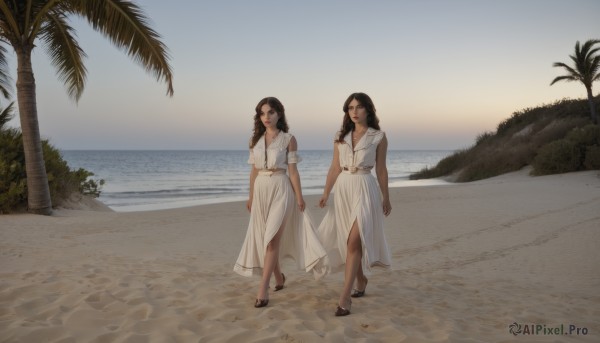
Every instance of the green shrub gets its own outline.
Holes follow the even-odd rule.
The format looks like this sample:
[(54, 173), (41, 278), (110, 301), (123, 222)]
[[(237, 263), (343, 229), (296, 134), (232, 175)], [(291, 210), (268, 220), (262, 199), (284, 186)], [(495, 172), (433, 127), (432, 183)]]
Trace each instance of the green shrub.
[(7, 213), (13, 210), (21, 210), (25, 206), (27, 199), (26, 176), (21, 134), (15, 129), (0, 130), (0, 213)]
[(579, 149), (575, 143), (566, 139), (562, 139), (550, 143), (544, 146), (540, 149), (538, 154), (534, 159), (532, 164), (533, 168), (532, 174), (537, 175), (542, 175), (564, 173), (578, 170), (582, 160), (582, 155)]
[(529, 108), (516, 112), (509, 118), (500, 123), (497, 128), (497, 135), (502, 136), (508, 133), (512, 133), (516, 129), (523, 128), (530, 124), (537, 123), (541, 121), (555, 121), (562, 118), (589, 118), (589, 109), (587, 100), (580, 100), (562, 99), (550, 105), (541, 106), (533, 108)]
[(469, 164), (465, 166), (455, 180), (461, 182), (468, 182), (487, 178), (521, 169), (529, 163), (534, 153), (528, 144), (517, 144), (513, 146), (492, 147), (478, 153)]
[(548, 121), (543, 127), (539, 126), (531, 140), (532, 144), (536, 149), (550, 142), (564, 138), (567, 134), (575, 128), (587, 125), (590, 121), (586, 118), (573, 118), (559, 119), (552, 121)]
[(573, 142), (579, 146), (591, 146), (600, 144), (600, 126), (592, 124), (591, 124), (578, 128), (573, 129), (566, 135), (566, 139)]
[(540, 110), (540, 108), (528, 108), (521, 111), (516, 112), (509, 118), (501, 122), (497, 127), (496, 133), (500, 136), (507, 134), (511, 131), (516, 127), (525, 127), (539, 119), (543, 115), (543, 111)]
[(101, 192), (101, 188), (105, 183), (104, 179), (96, 180), (90, 178), (95, 174), (88, 171), (80, 167), (78, 170), (71, 173), (71, 177), (73, 178), (73, 184), (79, 184), (78, 192), (82, 194), (94, 197), (98, 197)]
[(549, 143), (541, 148), (539, 154), (535, 158), (533, 164), (534, 169), (533, 174), (540, 175), (569, 172), (587, 169), (599, 169), (599, 153), (597, 147), (600, 146), (600, 126), (592, 124), (581, 127), (576, 127), (566, 134), (565, 138)]
[(413, 180), (431, 178), (435, 178), (445, 176), (451, 174), (460, 168), (460, 166), (464, 165), (466, 156), (467, 150), (461, 150), (456, 152), (451, 155), (446, 157), (439, 162), (435, 167), (431, 168), (425, 168), (422, 170), (409, 176), (409, 179)]
[[(27, 192), (25, 162), (21, 132), (16, 129), (4, 129), (0, 128), (0, 213), (9, 213), (26, 209), (27, 203)], [(82, 169), (72, 172), (57, 149), (51, 146), (47, 141), (43, 141), (42, 145), (46, 170), (48, 176), (50, 192), (52, 201), (55, 206), (70, 197), (73, 192), (96, 197), (100, 195), (104, 180), (97, 181), (89, 178), (95, 174)]]
[(584, 162), (583, 164), (585, 169), (589, 170), (593, 170), (600, 169), (600, 146), (596, 145), (595, 146), (591, 146), (587, 147), (585, 154)]
[(478, 135), (475, 140), (475, 145), (479, 145), (484, 144), (489, 142), (493, 139), (495, 135), (494, 132), (488, 131), (487, 131)]

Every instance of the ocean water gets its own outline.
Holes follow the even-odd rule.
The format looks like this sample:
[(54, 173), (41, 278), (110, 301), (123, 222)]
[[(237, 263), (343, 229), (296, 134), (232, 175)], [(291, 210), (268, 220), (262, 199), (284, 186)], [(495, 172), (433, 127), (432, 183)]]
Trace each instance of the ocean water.
[[(248, 196), (250, 167), (247, 163), (248, 151), (217, 151), (209, 150), (187, 151), (139, 151), (63, 150), (62, 155), (72, 169), (83, 168), (95, 174), (94, 179), (104, 179), (106, 183), (101, 190), (100, 200), (114, 210), (120, 212), (163, 209), (232, 201), (246, 200)], [(388, 152), (387, 162), (390, 187), (397, 187), (444, 184), (442, 180), (408, 180), (409, 175), (426, 167), (432, 167), (443, 158), (450, 155), (453, 151), (407, 151), (393, 150)], [(322, 193), (332, 157), (332, 150), (316, 150), (314, 151), (301, 151), (302, 162), (298, 165), (304, 195)]]

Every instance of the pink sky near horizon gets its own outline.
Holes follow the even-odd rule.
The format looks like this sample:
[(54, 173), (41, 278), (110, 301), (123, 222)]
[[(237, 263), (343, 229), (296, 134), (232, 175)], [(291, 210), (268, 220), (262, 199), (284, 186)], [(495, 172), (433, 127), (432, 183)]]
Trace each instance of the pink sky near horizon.
[[(245, 149), (251, 131), (254, 106), (264, 96), (276, 96), (284, 103), (291, 131), (298, 139), (300, 149), (331, 149), (333, 135), (341, 123), (343, 102), (350, 93), (361, 90), (372, 97), (392, 149), (459, 149), (471, 145), (478, 133), (495, 130), (497, 124), (519, 110), (568, 98), (585, 98), (584, 86), (576, 83), (559, 83), (549, 86), (553, 78), (564, 74), (563, 70), (551, 67), (553, 62), (568, 62), (576, 42), (600, 37), (600, 1), (585, 0), (565, 1), (375, 1), (309, 1), (305, 2), (259, 1), (255, 2), (235, 1), (212, 2), (178, 1), (176, 5), (156, 0), (138, 1), (169, 48), (173, 66), (175, 94), (173, 98), (165, 97), (166, 88), (81, 20), (73, 20), (80, 42), (87, 55), (88, 78), (85, 92), (77, 105), (69, 99), (42, 47), (36, 48), (33, 58), (41, 133), (60, 149)], [(14, 76), (14, 54), (8, 46)], [(10, 122), (18, 127), (18, 119)]]

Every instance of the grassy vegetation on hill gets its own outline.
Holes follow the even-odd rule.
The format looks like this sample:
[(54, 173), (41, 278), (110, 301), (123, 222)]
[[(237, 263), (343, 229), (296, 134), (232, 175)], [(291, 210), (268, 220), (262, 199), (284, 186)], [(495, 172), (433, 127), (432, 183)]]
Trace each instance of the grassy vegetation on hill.
[[(434, 167), (424, 169), (412, 175), (411, 179), (447, 177), (456, 182), (467, 182), (491, 177), (518, 170), (528, 165), (533, 166), (532, 175), (541, 175), (593, 169), (600, 169), (600, 126), (593, 124), (590, 118), (590, 110), (587, 100), (569, 100), (565, 99), (552, 104), (523, 110), (515, 113), (498, 125), (496, 132), (486, 132), (478, 136), (474, 145), (468, 149), (460, 150), (442, 160)], [(594, 99), (596, 106), (600, 106), (600, 96)]]

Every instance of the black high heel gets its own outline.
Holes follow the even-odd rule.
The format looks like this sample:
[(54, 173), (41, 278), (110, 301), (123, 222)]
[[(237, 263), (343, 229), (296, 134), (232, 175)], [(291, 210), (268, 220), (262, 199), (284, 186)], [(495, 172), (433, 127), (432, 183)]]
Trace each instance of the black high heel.
[(368, 278), (366, 282), (365, 281), (365, 286), (363, 290), (361, 291), (357, 289), (354, 289), (354, 291), (351, 295), (351, 297), (356, 298), (363, 297), (365, 294), (366, 289), (368, 282)]
[(335, 316), (346, 316), (350, 314), (351, 313), (350, 310), (344, 308), (340, 306), (338, 306), (336, 312), (335, 311)]
[(284, 286), (286, 279), (284, 274), (282, 272), (283, 283), (280, 285), (276, 285), (274, 289), (274, 291), (278, 291), (283, 289), (284, 287)]
[(269, 299), (256, 299), (254, 306), (255, 308), (259, 308), (267, 306), (269, 302)]
[(346, 316), (350, 314), (351, 313), (350, 311), (352, 302), (350, 300), (350, 303), (347, 309), (339, 305), (337, 307), (335, 314), (335, 316)]

